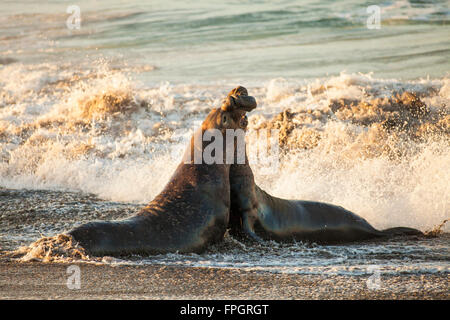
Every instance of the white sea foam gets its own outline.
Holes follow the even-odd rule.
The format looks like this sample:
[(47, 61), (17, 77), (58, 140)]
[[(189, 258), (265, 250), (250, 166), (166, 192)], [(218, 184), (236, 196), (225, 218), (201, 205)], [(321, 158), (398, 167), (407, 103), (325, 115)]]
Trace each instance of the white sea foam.
[[(147, 86), (132, 79), (126, 74), (103, 67), (99, 70), (69, 71), (50, 65), (7, 67), (0, 70), (0, 79), (13, 75), (0, 89), (0, 186), (8, 188), (71, 190), (93, 193), (104, 199), (144, 203), (149, 201), (161, 191), (181, 159), (176, 157), (185, 147), (186, 139), (211, 108), (217, 107), (229, 89), (216, 84), (204, 85), (163, 83), (159, 86)], [(258, 108), (249, 115), (250, 132), (286, 109), (296, 112), (310, 112), (312, 118), (302, 124), (302, 130), (311, 130), (321, 135), (317, 147), (291, 150), (282, 157), (279, 171), (272, 175), (260, 174), (258, 164), (253, 167), (257, 183), (271, 194), (285, 198), (324, 201), (343, 206), (364, 217), (379, 229), (400, 225), (428, 229), (449, 217), (450, 150), (448, 146), (448, 135), (407, 143), (399, 147), (407, 155), (392, 160), (376, 148), (381, 148), (380, 140), (386, 139), (375, 127), (361, 125), (357, 114), (348, 119), (322, 117), (334, 99), (352, 99), (358, 101), (393, 96), (396, 91), (412, 91), (420, 95), (429, 108), (444, 118), (450, 104), (449, 79), (409, 81), (375, 79), (369, 74), (341, 74), (340, 76), (306, 82), (277, 79), (248, 88), (258, 101)], [(366, 156), (368, 145), (376, 149)]]

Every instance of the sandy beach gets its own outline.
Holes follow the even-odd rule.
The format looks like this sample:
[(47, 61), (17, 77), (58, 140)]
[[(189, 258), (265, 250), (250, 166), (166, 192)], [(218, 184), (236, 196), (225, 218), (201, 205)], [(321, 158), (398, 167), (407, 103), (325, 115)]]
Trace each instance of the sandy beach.
[(141, 266), (118, 266), (79, 264), (81, 285), (80, 290), (68, 289), (67, 284), (67, 270), (69, 264), (21, 263), (5, 261), (0, 263), (0, 299), (168, 299), (237, 299), (241, 300), (290, 299), (410, 299), (449, 299), (448, 274), (382, 276), (380, 289), (372, 290), (367, 288), (367, 276), (327, 276), (288, 274), (275, 274), (266, 272), (242, 271), (229, 269), (170, 267), (153, 265)]

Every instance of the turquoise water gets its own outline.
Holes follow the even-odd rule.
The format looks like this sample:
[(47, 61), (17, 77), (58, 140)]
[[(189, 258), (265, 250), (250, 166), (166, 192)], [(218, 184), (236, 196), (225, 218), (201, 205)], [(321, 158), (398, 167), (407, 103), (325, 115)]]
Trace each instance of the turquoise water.
[[(143, 73), (139, 75), (146, 81), (196, 82), (241, 79), (257, 81), (276, 77), (293, 78), (313, 78), (337, 75), (341, 72), (373, 72), (375, 77), (403, 79), (432, 78), (446, 76), (450, 69), (450, 1), (380, 1), (380, 29), (367, 29), (367, 22), (369, 15), (366, 10), (374, 1), (231, 1), (226, 4), (221, 1), (150, 1), (144, 4), (139, 1), (48, 1), (42, 4), (31, 1), (7, 1), (0, 3), (1, 47), (0, 56), (28, 63), (52, 63), (87, 66), (103, 58), (119, 68), (125, 66), (141, 66)], [(72, 4), (79, 5), (81, 17), (80, 30), (70, 30), (65, 26), (70, 14), (65, 11)]]

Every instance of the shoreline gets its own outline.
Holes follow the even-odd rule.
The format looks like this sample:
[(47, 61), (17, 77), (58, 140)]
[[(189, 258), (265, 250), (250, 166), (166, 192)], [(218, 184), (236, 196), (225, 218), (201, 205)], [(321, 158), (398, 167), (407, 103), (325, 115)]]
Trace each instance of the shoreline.
[[(139, 266), (119, 265), (115, 266), (80, 263), (53, 263), (0, 261), (0, 300), (29, 299), (81, 300), (100, 299), (127, 299), (210, 300), (285, 300), (324, 299), (341, 300), (404, 299), (449, 300), (448, 273), (416, 275), (406, 274), (380, 276), (380, 289), (369, 289), (367, 285), (368, 276), (317, 275), (286, 274), (230, 269), (152, 265)], [(80, 269), (80, 290), (68, 289), (67, 280), (72, 273), (67, 273), (67, 268), (72, 265), (78, 265)]]

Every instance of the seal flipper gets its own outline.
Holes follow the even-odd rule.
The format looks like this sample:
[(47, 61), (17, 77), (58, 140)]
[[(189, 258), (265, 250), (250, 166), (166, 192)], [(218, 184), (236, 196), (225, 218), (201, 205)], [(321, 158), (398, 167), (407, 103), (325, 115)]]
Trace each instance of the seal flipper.
[(389, 228), (381, 231), (384, 235), (389, 236), (422, 236), (425, 234), (419, 230), (413, 228), (405, 227), (392, 227), (394, 228)]
[[(230, 211), (230, 220), (228, 226), (232, 235), (237, 237), (251, 241), (257, 242), (261, 242), (264, 240), (257, 235), (254, 229), (254, 222), (256, 221), (251, 221), (250, 217), (252, 216), (251, 211), (252, 209), (243, 210), (240, 208), (232, 208)], [(252, 215), (256, 217), (256, 212)]]
[(138, 216), (134, 216), (127, 219), (115, 221), (92, 221), (75, 228), (68, 232), (79, 244), (91, 254), (96, 256), (107, 255), (117, 255), (134, 253), (139, 254), (152, 253), (152, 250), (139, 241), (136, 235), (140, 227), (146, 221)]
[(257, 235), (255, 231), (254, 232), (253, 224), (255, 223), (251, 223), (248, 214), (244, 214), (243, 217), (243, 230), (245, 235), (251, 240), (258, 242), (263, 242), (263, 239)]

